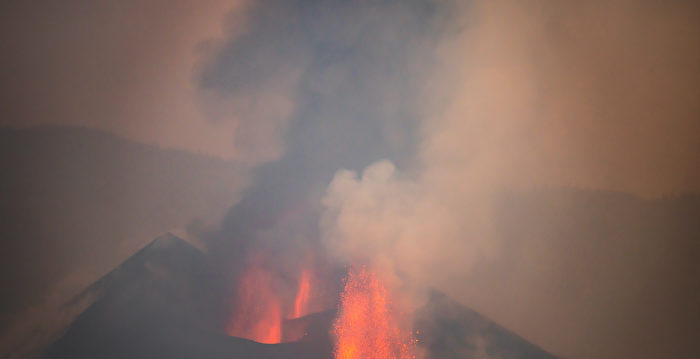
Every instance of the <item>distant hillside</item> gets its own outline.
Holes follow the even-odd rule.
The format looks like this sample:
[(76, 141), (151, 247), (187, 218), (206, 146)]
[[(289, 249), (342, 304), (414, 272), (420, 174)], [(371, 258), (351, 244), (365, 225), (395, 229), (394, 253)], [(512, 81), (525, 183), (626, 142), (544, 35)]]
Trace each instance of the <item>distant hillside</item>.
[[(474, 270), (474, 275), (469, 279), (472, 289), (461, 298), (469, 298), (468, 304), (499, 323), (556, 354), (572, 348), (588, 357), (667, 357), (682, 358), (697, 357), (700, 350), (698, 325), (700, 316), (700, 196), (691, 194), (669, 196), (655, 199), (644, 199), (622, 193), (573, 189), (543, 189), (506, 194), (494, 210), (497, 255)], [(565, 342), (566, 338), (589, 338), (601, 343), (594, 345), (583, 340)], [(619, 352), (603, 352), (604, 348), (618, 348)], [(556, 331), (574, 334), (557, 337)]]
[(176, 227), (183, 227), (195, 219), (221, 213), (235, 202), (237, 193), (243, 184), (243, 175), (234, 164), (212, 157), (137, 143), (106, 133), (84, 128), (66, 127), (40, 127), (27, 129), (0, 128), (0, 236), (2, 243), (0, 254), (0, 284), (4, 294), (0, 298), (0, 336), (4, 342), (11, 341), (6, 332), (17, 320), (24, 321), (23, 315), (40, 315), (40, 309), (48, 301), (58, 301), (70, 295), (72, 291), (86, 286), (115, 266), (155, 236)]

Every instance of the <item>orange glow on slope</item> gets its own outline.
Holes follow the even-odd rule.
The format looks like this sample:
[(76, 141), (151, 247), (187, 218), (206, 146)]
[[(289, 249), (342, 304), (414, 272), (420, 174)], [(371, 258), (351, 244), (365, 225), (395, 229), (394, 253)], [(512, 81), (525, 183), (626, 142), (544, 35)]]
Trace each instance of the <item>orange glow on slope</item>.
[(242, 278), (238, 288), (238, 301), (231, 320), (227, 328), (228, 335), (250, 339), (262, 343), (280, 343), (282, 334), (282, 317), (281, 302), (275, 290), (273, 276), (269, 271), (259, 265), (256, 260)]
[(303, 270), (300, 276), (298, 289), (295, 301), (294, 311), (290, 319), (299, 318), (308, 314), (309, 314), (309, 303), (311, 291), (311, 274), (309, 270)]
[(356, 268), (352, 267), (349, 273), (341, 299), (341, 305), (333, 329), (336, 338), (335, 359), (415, 359), (414, 350), (415, 341), (409, 331), (400, 330), (398, 314), (393, 310), (387, 289), (375, 273), (370, 271), (366, 267)]

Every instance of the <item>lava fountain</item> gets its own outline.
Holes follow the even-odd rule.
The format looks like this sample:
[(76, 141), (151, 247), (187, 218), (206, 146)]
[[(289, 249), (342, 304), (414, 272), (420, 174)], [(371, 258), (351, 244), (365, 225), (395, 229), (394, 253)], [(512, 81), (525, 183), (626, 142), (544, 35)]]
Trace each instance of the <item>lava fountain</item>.
[(415, 343), (410, 331), (402, 330), (399, 319), (399, 313), (395, 311), (391, 303), (388, 290), (377, 275), (363, 266), (359, 268), (354, 267), (350, 269), (341, 298), (339, 313), (333, 328), (336, 339), (335, 359), (415, 359), (414, 351)]
[(241, 279), (238, 288), (237, 303), (227, 330), (228, 335), (250, 339), (262, 343), (280, 343), (282, 336), (282, 306), (275, 287), (274, 278), (270, 271), (261, 266), (259, 260), (255, 259)]
[(311, 314), (312, 286), (314, 279), (314, 275), (310, 268), (303, 268), (300, 272), (294, 302), (291, 302), (291, 296), (283, 295), (284, 280), (264, 265), (267, 258), (263, 255), (259, 254), (252, 257), (247, 269), (239, 279), (235, 304), (226, 331), (228, 335), (252, 340), (263, 343), (271, 344), (296, 341), (305, 335), (306, 329), (306, 322), (292, 320)]
[(294, 310), (290, 319), (299, 318), (308, 314), (309, 310), (309, 304), (311, 292), (311, 272), (308, 270), (303, 270), (300, 275), (298, 288), (296, 297), (295, 301)]

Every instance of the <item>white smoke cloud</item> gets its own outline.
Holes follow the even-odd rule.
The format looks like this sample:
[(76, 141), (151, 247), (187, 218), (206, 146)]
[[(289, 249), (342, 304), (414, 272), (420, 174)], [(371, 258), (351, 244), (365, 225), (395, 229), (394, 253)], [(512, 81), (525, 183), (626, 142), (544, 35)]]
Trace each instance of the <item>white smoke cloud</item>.
[[(700, 128), (689, 120), (700, 113), (700, 108), (686, 96), (697, 91), (698, 68), (687, 64), (688, 58), (698, 58), (698, 48), (689, 44), (689, 34), (697, 30), (688, 4), (674, 3), (662, 8), (650, 2), (568, 3), (541, 1), (536, 5), (505, 1), (482, 1), (459, 8), (458, 25), (436, 46), (439, 60), (430, 80), (425, 84), (418, 160), (400, 171), (388, 160), (371, 164), (361, 173), (340, 169), (328, 187), (323, 203), (326, 208), (321, 228), (325, 242), (332, 254), (347, 262), (369, 262), (395, 278), (400, 285), (418, 288), (435, 287), (459, 298), (555, 353), (578, 357), (597, 357), (652, 353), (632, 346), (635, 340), (613, 342), (607, 339), (613, 330), (629, 330), (640, 327), (635, 318), (616, 321), (600, 317), (591, 320), (593, 307), (608, 313), (625, 311), (610, 301), (609, 292), (621, 292), (620, 297), (635, 297), (645, 278), (624, 283), (590, 279), (598, 272), (620, 273), (620, 267), (639, 272), (650, 270), (622, 248), (639, 244), (637, 238), (616, 236), (616, 246), (600, 244), (598, 258), (586, 260), (578, 255), (591, 244), (551, 235), (530, 241), (530, 247), (519, 247), (497, 235), (495, 209), (502, 194), (551, 187), (577, 187), (628, 192), (645, 197), (688, 191), (699, 191), (696, 169)], [(552, 214), (551, 220), (533, 224), (550, 229), (568, 221), (565, 214)], [(550, 321), (558, 315), (565, 318), (566, 332)], [(652, 338), (654, 328), (648, 327), (635, 338)], [(595, 305), (583, 302), (571, 292), (584, 293)], [(596, 226), (585, 230), (597, 244)], [(666, 345), (655, 340), (653, 348), (660, 354)], [(605, 345), (594, 347), (579, 344), (605, 341)], [(659, 243), (644, 243), (652, 253)], [(567, 285), (549, 281), (555, 274)]]
[[(351, 171), (339, 171), (331, 183), (323, 202), (327, 209), (323, 219), (324, 235), (327, 244), (336, 256), (347, 262), (360, 261), (371, 263), (376, 267), (383, 268), (385, 273), (403, 277), (407, 275), (411, 280), (421, 283), (441, 282), (449, 283), (466, 271), (480, 258), (487, 257), (495, 245), (490, 242), (488, 216), (465, 208), (452, 206), (440, 193), (428, 190), (430, 186), (425, 182), (402, 177), (390, 161), (380, 161), (366, 168), (361, 177)], [(469, 193), (456, 193), (454, 195), (468, 197)], [(482, 202), (474, 209), (484, 210)], [(471, 193), (476, 201), (480, 194)], [(438, 276), (431, 268), (441, 271)]]

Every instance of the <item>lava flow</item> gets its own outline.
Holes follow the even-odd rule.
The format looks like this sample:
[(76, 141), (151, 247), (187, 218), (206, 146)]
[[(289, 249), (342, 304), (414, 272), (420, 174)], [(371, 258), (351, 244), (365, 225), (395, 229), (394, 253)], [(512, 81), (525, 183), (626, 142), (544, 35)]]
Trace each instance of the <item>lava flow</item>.
[(398, 314), (393, 310), (388, 291), (377, 275), (365, 267), (357, 268), (352, 267), (349, 273), (341, 299), (341, 304), (338, 315), (333, 328), (336, 339), (335, 359), (415, 359), (414, 348), (415, 341), (409, 331), (402, 330), (398, 318)]
[(281, 303), (274, 286), (274, 278), (271, 273), (260, 265), (255, 259), (243, 277), (238, 287), (238, 293), (237, 304), (227, 330), (227, 334), (257, 341), (263, 343), (280, 343), (282, 336), (282, 314)]

